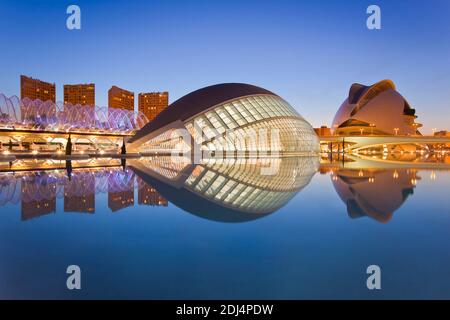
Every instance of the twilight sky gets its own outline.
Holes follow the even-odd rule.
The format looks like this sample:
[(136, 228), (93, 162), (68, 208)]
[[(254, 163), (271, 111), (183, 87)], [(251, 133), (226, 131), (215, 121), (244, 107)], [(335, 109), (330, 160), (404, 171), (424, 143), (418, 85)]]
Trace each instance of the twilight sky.
[[(20, 73), (57, 84), (57, 100), (62, 100), (63, 84), (95, 82), (96, 86), (96, 104), (107, 106), (107, 91), (112, 84), (136, 92), (145, 91), (170, 91), (170, 102), (196, 89), (209, 85), (226, 82), (243, 82), (258, 85), (277, 93), (288, 101), (313, 125), (330, 124), (337, 109), (346, 97), (352, 82), (371, 84), (385, 78), (393, 79), (399, 90), (416, 110), (425, 133), (431, 133), (431, 128), (450, 129), (450, 1), (446, 0), (351, 0), (290, 1), (284, 0), (237, 0), (129, 1), (2, 0), (0, 4), (0, 91), (8, 95), (20, 94)], [(382, 12), (382, 30), (368, 30), (366, 26), (366, 8), (371, 4), (380, 5)], [(81, 30), (67, 30), (66, 25), (66, 7), (75, 3), (81, 7)]]

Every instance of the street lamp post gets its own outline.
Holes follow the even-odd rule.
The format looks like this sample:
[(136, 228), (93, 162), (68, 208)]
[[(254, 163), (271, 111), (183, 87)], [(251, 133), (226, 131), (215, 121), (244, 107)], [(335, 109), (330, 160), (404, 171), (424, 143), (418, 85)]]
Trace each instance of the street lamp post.
[(395, 134), (396, 135), (398, 135), (399, 128), (394, 128)]
[(361, 133), (361, 135), (363, 135), (363, 130), (365, 130), (361, 128), (359, 129)]

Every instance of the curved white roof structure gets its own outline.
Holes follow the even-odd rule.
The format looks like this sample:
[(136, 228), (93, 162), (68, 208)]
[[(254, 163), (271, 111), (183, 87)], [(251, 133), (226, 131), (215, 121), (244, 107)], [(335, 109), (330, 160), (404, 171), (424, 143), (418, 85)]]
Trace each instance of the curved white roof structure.
[(335, 116), (331, 126), (334, 134), (359, 135), (363, 134), (400, 135), (411, 135), (420, 134), (418, 130), (422, 125), (415, 123), (416, 116), (415, 111), (401, 94), (396, 91), (395, 84), (390, 80), (383, 80), (371, 86), (366, 86), (356, 83), (351, 86), (348, 97), (341, 106)]

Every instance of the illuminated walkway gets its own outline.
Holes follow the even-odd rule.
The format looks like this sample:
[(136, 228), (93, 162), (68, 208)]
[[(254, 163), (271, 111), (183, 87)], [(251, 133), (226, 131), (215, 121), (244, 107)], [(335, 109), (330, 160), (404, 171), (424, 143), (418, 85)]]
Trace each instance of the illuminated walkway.
[(81, 105), (63, 104), (60, 102), (55, 103), (51, 101), (32, 100), (28, 98), (20, 99), (16, 96), (8, 97), (0, 93), (0, 128), (16, 130), (52, 131), (67, 132), (89, 132), (94, 131), (98, 134), (131, 134), (142, 128), (149, 121), (143, 113), (120, 109), (102, 107), (87, 105)]
[(53, 151), (61, 149), (66, 146), (70, 134), (72, 143), (88, 146), (95, 149), (103, 149), (107, 146), (116, 148), (121, 145), (123, 140), (132, 136), (149, 121), (143, 113), (120, 109), (102, 107), (87, 105), (77, 105), (57, 103), (50, 101), (33, 100), (26, 98), (20, 99), (16, 96), (8, 97), (0, 93), (0, 149), (3, 153), (6, 147), (10, 153), (17, 152), (22, 153), (27, 150), (31, 152), (30, 148), (48, 151)]
[(450, 170), (450, 163), (431, 162), (417, 161), (404, 161), (396, 160), (384, 159), (377, 157), (367, 156), (359, 154), (355, 155), (345, 154), (346, 160), (347, 161), (341, 162), (338, 161), (332, 164), (325, 164), (320, 166), (324, 168), (328, 167), (328, 168), (332, 169), (335, 167), (350, 169), (365, 169), (369, 168), (376, 169), (395, 169), (400, 168), (409, 169)]
[(417, 144), (446, 144), (450, 143), (450, 137), (430, 136), (401, 136), (391, 135), (387, 136), (373, 135), (363, 135), (359, 136), (324, 136), (320, 137), (321, 143), (334, 143), (341, 144), (345, 143), (345, 151), (356, 151), (360, 149), (380, 146), (383, 145), (388, 145)]

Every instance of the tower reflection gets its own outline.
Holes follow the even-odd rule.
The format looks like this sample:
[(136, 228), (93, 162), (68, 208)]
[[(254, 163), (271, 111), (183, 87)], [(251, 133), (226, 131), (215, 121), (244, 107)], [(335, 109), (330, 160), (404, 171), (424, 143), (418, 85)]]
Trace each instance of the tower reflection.
[(64, 212), (93, 213), (95, 212), (95, 174), (78, 174), (74, 176), (67, 180), (64, 186)]
[(96, 195), (108, 193), (108, 204), (112, 212), (120, 210), (133, 204), (134, 200), (135, 176), (134, 172), (128, 168), (124, 170), (118, 166), (106, 168), (102, 167), (76, 168), (69, 172), (60, 169), (39, 171), (0, 172), (0, 206), (4, 206), (9, 204), (21, 206), (21, 212), (22, 220), (28, 220), (52, 213), (57, 213), (57, 204), (59, 198), (63, 201), (63, 212), (87, 213), (91, 214), (95, 213)]
[(44, 174), (38, 174), (34, 175), (29, 175), (21, 179), (21, 191), (22, 195), (21, 204), (21, 219), (26, 220), (52, 213), (56, 213), (56, 180), (48, 177)]

